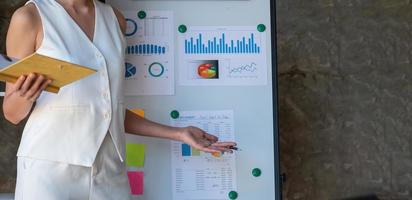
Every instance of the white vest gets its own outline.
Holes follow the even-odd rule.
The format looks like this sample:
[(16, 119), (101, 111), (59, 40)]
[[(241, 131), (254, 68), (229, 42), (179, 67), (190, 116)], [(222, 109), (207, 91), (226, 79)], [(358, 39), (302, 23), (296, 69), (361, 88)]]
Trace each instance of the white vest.
[(92, 166), (100, 146), (109, 130), (121, 160), (123, 161), (125, 152), (124, 119), (125, 112), (123, 91), (122, 93), (124, 77), (124, 59), (125, 39), (119, 26), (118, 21), (112, 7), (94, 0), (96, 13), (95, 32), (93, 42), (89, 40), (87, 36), (69, 15), (61, 5), (54, 0), (31, 0), (27, 3), (34, 3), (38, 9), (42, 22), (44, 35), (42, 43), (37, 53), (89, 67), (99, 72), (62, 88), (58, 94), (44, 92), (39, 98), (33, 111), (28, 120), (24, 130), (17, 156), (21, 156), (85, 166)]

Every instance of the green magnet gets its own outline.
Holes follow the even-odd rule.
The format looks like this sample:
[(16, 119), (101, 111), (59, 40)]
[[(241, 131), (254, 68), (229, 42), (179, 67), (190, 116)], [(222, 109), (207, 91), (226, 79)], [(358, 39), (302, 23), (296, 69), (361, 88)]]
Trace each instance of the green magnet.
[(234, 200), (238, 198), (238, 193), (235, 191), (230, 191), (228, 195), (231, 200)]
[(138, 18), (140, 19), (144, 19), (146, 16), (146, 12), (144, 11), (139, 11), (137, 14)]
[(257, 26), (257, 30), (260, 32), (264, 32), (266, 30), (266, 26), (264, 24), (260, 24)]
[(179, 114), (180, 115), (178, 111), (177, 110), (173, 110), (170, 114), (173, 119), (175, 119), (179, 118)]
[(252, 171), (252, 175), (255, 177), (257, 177), (261, 176), (262, 172), (259, 168), (254, 168)]
[(186, 25), (181, 25), (178, 27), (178, 31), (181, 33), (185, 33), (187, 30), (187, 29)]

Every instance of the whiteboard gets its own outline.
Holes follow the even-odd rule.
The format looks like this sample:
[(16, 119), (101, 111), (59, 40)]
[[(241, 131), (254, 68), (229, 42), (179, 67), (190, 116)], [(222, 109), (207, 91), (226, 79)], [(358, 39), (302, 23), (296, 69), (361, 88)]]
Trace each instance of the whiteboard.
[[(127, 96), (125, 102), (128, 108), (141, 108), (145, 110), (146, 118), (164, 124), (170, 124), (171, 119), (170, 114), (173, 110), (182, 111), (213, 110), (229, 110), (233, 111), (235, 138), (241, 151), (236, 152), (236, 191), (240, 200), (264, 199), (280, 199), (278, 159), (277, 124), (277, 93), (276, 77), (271, 76), (276, 73), (275, 52), (272, 52), (274, 41), (272, 41), (274, 34), (270, 31), (275, 30), (272, 26), (271, 7), (275, 3), (267, 0), (233, 1), (139, 1), (123, 0), (107, 0), (107, 2), (123, 12), (154, 11), (169, 11), (173, 12), (174, 45), (170, 47), (174, 52), (174, 78), (173, 82), (174, 88), (172, 95), (149, 95)], [(182, 39), (177, 27), (184, 25), (191, 29), (191, 27), (255, 27), (259, 24), (263, 24), (267, 27), (263, 34), (265, 43), (264, 48), (260, 50), (266, 53), (265, 59), (266, 66), (265, 81), (253, 85), (219, 84), (187, 84), (181, 81), (181, 57), (182, 46), (178, 44)], [(134, 195), (132, 199), (143, 200), (172, 200), (171, 146), (171, 142), (167, 140), (128, 135), (126, 140), (146, 144), (145, 162), (144, 167), (138, 170), (144, 171), (144, 195)], [(259, 177), (254, 177), (251, 172), (255, 168), (260, 168), (263, 174)], [(276, 14), (274, 8), (272, 14)]]

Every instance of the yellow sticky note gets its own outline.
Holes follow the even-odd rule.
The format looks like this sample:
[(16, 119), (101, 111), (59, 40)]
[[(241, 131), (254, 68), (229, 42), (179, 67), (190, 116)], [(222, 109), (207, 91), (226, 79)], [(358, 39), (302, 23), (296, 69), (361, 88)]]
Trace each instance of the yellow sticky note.
[(145, 115), (145, 111), (142, 109), (136, 108), (138, 109), (131, 109), (130, 111), (139, 116), (144, 118)]
[(145, 144), (141, 144), (127, 143), (126, 146), (126, 162), (127, 166), (134, 167), (142, 167), (144, 166), (145, 154)]

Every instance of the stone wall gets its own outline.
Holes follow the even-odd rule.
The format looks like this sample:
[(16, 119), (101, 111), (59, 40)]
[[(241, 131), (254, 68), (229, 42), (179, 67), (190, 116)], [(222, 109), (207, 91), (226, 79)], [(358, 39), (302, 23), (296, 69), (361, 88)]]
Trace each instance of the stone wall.
[[(0, 96), (0, 193), (5, 192), (13, 192), (15, 186), (16, 164), (16, 154), (21, 135), (22, 130), (24, 122), (20, 126), (15, 126), (8, 122), (4, 118), (2, 107), (3, 98)], [(11, 15), (15, 10), (26, 2), (26, 0), (1, 0), (0, 3), (0, 53), (5, 53), (5, 39)], [(4, 91), (4, 84), (0, 82), (0, 91)]]
[(412, 199), (412, 159), (411, 152), (412, 114), (412, 6), (410, 0), (277, 0), (280, 105), (281, 157), (281, 165), (288, 178), (284, 188), (285, 200), (312, 200), (335, 199), (366, 194), (376, 194), (382, 199)]

